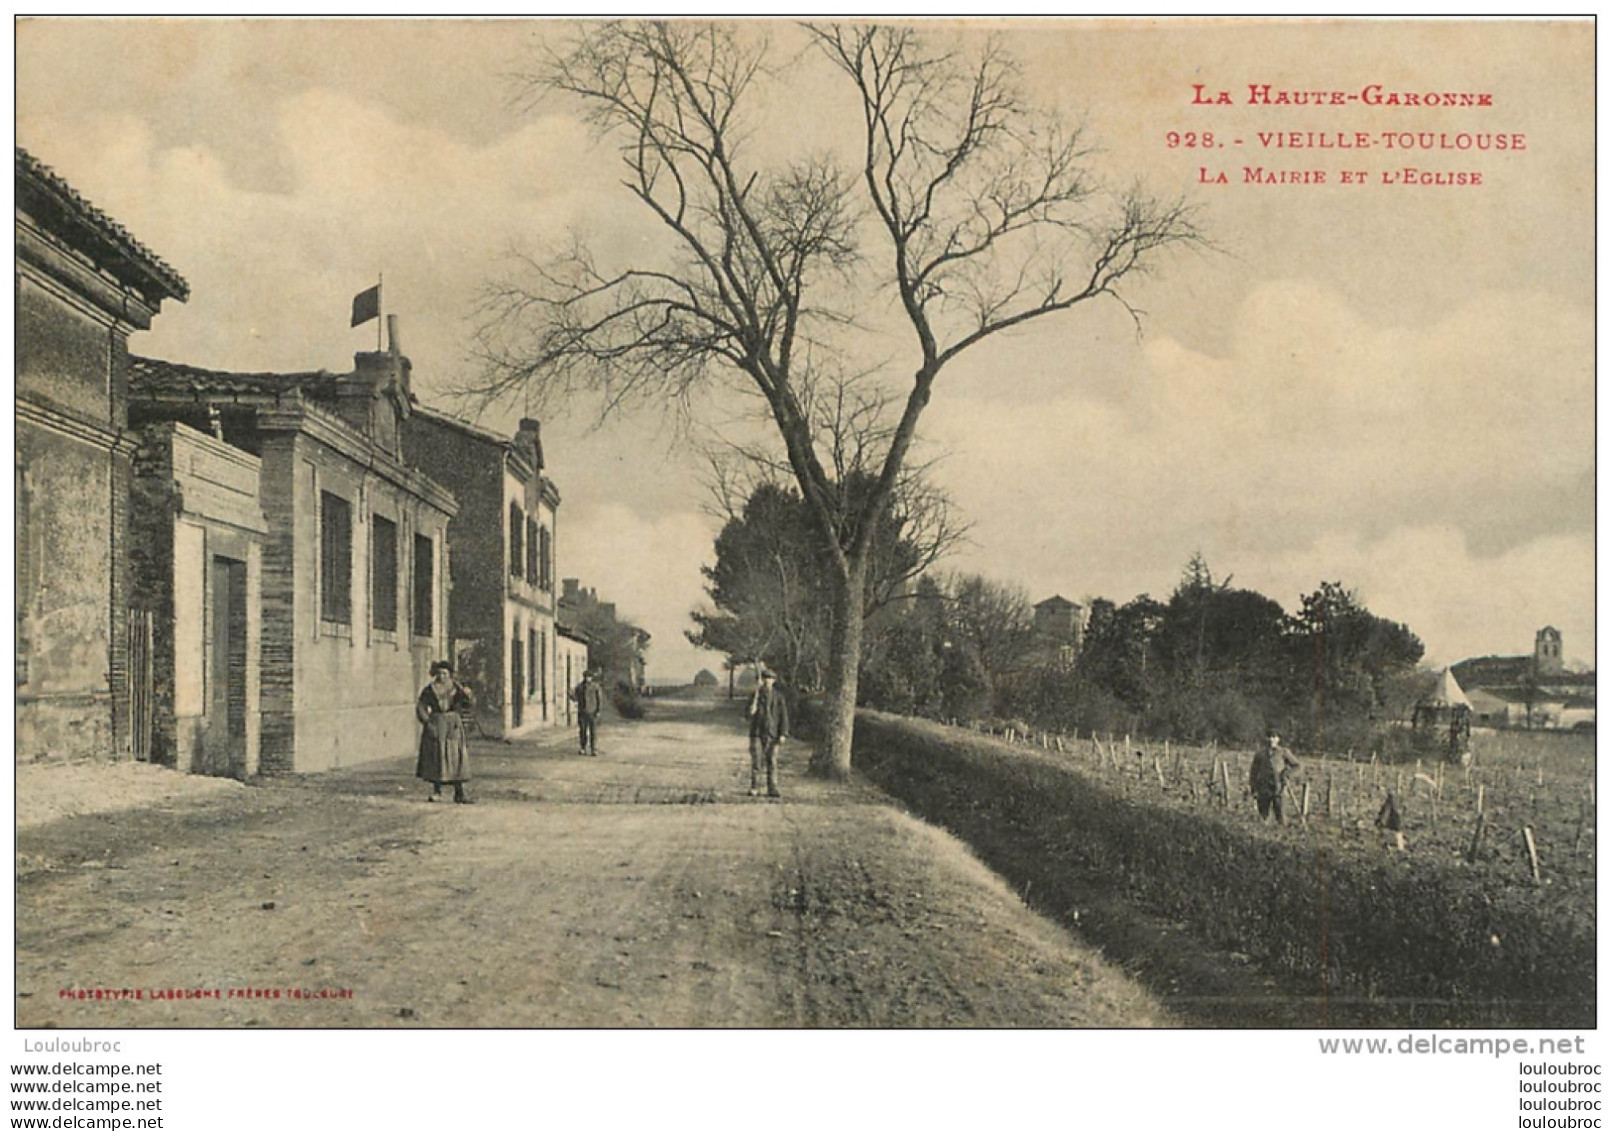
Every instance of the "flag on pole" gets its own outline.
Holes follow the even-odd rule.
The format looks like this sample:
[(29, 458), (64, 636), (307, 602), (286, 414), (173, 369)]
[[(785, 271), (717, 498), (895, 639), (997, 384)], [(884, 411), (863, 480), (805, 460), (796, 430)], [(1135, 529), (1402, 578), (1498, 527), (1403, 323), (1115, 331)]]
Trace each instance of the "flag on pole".
[(380, 285), (378, 284), (354, 296), (352, 304), (351, 326), (355, 327), (380, 316)]

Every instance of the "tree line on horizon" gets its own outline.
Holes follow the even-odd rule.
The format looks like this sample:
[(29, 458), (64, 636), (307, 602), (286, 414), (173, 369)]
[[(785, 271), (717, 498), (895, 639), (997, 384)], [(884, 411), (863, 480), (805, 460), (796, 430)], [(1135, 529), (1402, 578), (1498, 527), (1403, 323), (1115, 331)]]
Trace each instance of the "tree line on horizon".
[[(888, 517), (866, 592), (858, 705), (963, 724), (1015, 721), (1072, 734), (1125, 734), (1186, 742), (1254, 743), (1271, 727), (1301, 748), (1363, 751), (1379, 739), (1383, 725), (1405, 717), (1424, 688), (1417, 671), (1424, 644), (1407, 625), (1378, 616), (1339, 581), (1323, 581), (1289, 613), (1275, 599), (1215, 576), (1201, 554), (1193, 554), (1166, 600), (1142, 594), (1124, 603), (1094, 598), (1078, 650), (1036, 634), (1033, 607), (1022, 588), (969, 573), (912, 575), (925, 553), (894, 514)], [(763, 482), (727, 522), (716, 541), (716, 561), (704, 570), (713, 609), (695, 613), (690, 642), (727, 655), (731, 663), (765, 662), (798, 694), (811, 698), (823, 690), (833, 632), (826, 566), (815, 549), (804, 503), (791, 488)]]

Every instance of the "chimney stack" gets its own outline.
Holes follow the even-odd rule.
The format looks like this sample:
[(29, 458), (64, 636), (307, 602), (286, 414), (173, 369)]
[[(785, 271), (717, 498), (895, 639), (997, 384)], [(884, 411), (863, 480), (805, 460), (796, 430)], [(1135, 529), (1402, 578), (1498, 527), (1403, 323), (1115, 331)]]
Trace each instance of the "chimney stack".
[(536, 471), (541, 472), (544, 468), (544, 461), (540, 437), (540, 425), (537, 420), (530, 418), (522, 418), (519, 422), (515, 443), (516, 448), (528, 458)]

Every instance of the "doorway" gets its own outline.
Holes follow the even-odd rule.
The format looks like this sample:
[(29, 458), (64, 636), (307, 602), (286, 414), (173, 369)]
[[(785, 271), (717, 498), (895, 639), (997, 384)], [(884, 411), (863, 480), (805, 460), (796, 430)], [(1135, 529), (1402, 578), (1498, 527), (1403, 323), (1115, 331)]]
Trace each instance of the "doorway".
[(201, 762), (195, 769), (207, 774), (242, 777), (246, 768), (247, 658), (247, 624), (246, 563), (216, 555), (212, 557), (209, 584), (211, 600), (207, 680), (209, 690), (207, 706), (207, 731)]
[(510, 683), (511, 727), (516, 730), (522, 725), (524, 692), (524, 675), (523, 658), (524, 648), (517, 623), (511, 642), (511, 678)]

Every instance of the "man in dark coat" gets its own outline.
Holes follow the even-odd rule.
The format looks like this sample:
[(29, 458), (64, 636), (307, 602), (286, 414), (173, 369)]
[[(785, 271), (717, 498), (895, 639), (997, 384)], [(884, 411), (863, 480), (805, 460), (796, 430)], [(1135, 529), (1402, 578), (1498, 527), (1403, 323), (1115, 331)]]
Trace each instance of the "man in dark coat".
[(603, 707), (603, 697), (602, 688), (596, 678), (598, 673), (594, 670), (588, 670), (573, 692), (573, 700), (577, 703), (580, 747), (580, 755), (597, 756), (596, 739), (596, 724)]
[(780, 797), (777, 787), (777, 750), (789, 731), (787, 699), (778, 686), (773, 672), (763, 668), (760, 674), (760, 681), (749, 709), (750, 726), (749, 731), (751, 769), (750, 796), (758, 796), (760, 775), (764, 763), (767, 797)]
[(1282, 796), (1289, 773), (1300, 766), (1298, 759), (1280, 745), (1280, 736), (1273, 730), (1268, 733), (1265, 747), (1255, 754), (1250, 771), (1250, 785), (1261, 819), (1273, 814), (1278, 823), (1284, 823)]

